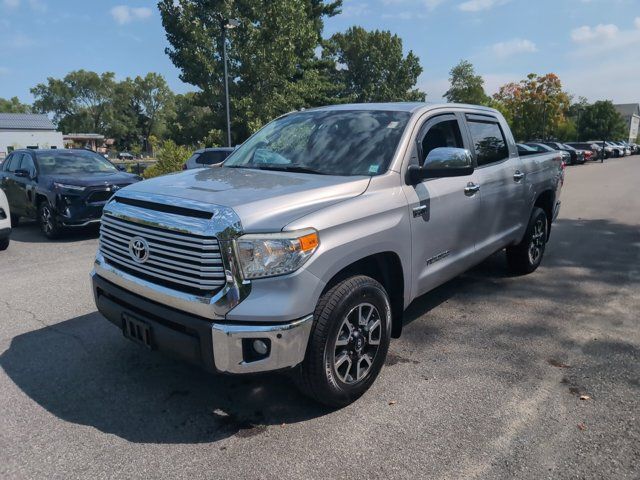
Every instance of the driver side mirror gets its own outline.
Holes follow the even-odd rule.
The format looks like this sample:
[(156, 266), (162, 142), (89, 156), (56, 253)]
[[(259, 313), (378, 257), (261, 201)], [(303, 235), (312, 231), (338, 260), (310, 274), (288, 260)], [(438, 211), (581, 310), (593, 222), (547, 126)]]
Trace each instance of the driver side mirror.
[(32, 179), (33, 177), (33, 175), (28, 170), (22, 169), (18, 169), (14, 171), (15, 176), (18, 177)]
[(411, 165), (408, 169), (408, 179), (410, 184), (418, 184), (422, 179), (433, 178), (459, 177), (471, 175), (474, 171), (473, 162), (471, 154), (468, 150), (464, 149), (447, 147), (439, 147), (430, 151), (425, 161), (423, 166)]

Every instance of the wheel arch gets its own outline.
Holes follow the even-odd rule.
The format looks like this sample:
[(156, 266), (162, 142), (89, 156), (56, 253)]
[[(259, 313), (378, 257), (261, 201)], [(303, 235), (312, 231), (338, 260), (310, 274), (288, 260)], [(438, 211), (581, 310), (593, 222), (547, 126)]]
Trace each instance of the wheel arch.
[(397, 253), (390, 251), (386, 251), (369, 255), (355, 261), (344, 267), (333, 276), (326, 284), (322, 294), (325, 293), (338, 283), (350, 277), (357, 275), (366, 275), (378, 281), (385, 289), (389, 296), (392, 312), (392, 337), (397, 338), (401, 336), (404, 306), (404, 272), (401, 260)]

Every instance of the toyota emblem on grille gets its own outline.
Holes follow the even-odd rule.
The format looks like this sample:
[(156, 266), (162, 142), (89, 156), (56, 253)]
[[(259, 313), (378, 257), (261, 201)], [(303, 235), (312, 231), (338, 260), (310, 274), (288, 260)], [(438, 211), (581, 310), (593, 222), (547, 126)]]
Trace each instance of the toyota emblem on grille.
[(149, 246), (146, 240), (142, 237), (136, 236), (131, 239), (129, 243), (129, 253), (132, 259), (138, 263), (142, 263), (146, 262), (149, 256)]

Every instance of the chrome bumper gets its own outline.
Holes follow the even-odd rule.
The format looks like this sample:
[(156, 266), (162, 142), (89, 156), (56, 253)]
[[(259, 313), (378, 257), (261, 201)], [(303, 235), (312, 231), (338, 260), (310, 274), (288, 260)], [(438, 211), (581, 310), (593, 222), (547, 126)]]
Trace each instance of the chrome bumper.
[[(309, 315), (301, 319), (286, 324), (276, 325), (244, 325), (212, 324), (212, 331), (214, 360), (216, 368), (222, 372), (234, 374), (252, 373), (284, 369), (295, 366), (303, 361), (313, 322), (313, 315)], [(242, 339), (269, 339), (271, 346), (268, 356), (259, 360), (248, 362), (244, 361), (243, 344)]]

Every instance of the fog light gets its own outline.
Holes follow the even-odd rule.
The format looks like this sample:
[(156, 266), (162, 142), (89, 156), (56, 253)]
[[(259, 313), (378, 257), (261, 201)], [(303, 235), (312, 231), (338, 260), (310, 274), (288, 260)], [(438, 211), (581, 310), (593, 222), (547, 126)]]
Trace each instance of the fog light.
[(262, 340), (258, 339), (257, 339), (253, 341), (252, 346), (255, 352), (259, 354), (260, 355), (266, 355), (268, 351), (268, 346), (266, 342)]

